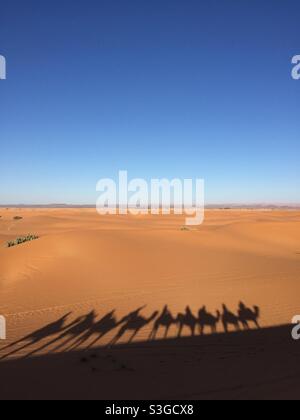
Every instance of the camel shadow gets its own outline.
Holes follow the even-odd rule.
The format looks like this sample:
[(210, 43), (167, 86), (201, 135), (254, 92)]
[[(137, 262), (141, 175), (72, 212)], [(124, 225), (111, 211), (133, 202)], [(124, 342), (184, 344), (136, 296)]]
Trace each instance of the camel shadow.
[(199, 310), (198, 316), (198, 320), (200, 332), (201, 335), (204, 335), (205, 329), (206, 327), (210, 327), (212, 335), (213, 334), (217, 333), (217, 326), (221, 318), (221, 313), (217, 309), (216, 314), (216, 316), (212, 314), (207, 311), (206, 306), (205, 306)]
[(224, 330), (225, 334), (229, 332), (229, 326), (233, 326), (236, 331), (241, 331), (241, 325), (244, 330), (250, 330), (249, 322), (254, 323), (255, 327), (259, 329), (260, 325), (258, 321), (261, 312), (259, 306), (254, 306), (253, 309), (248, 307), (241, 301), (238, 308), (237, 314), (236, 314), (229, 310), (225, 304), (222, 305), (223, 309), (223, 312), (221, 317)]
[(152, 322), (158, 315), (159, 313), (158, 311), (154, 311), (152, 315), (148, 318), (146, 318), (140, 314), (140, 313), (144, 307), (142, 307), (131, 313), (125, 317), (119, 323), (124, 324), (116, 335), (110, 343), (110, 347), (111, 346), (115, 345), (123, 336), (126, 332), (132, 332), (132, 335), (129, 340), (129, 343), (131, 343), (139, 332), (146, 326)]
[(250, 329), (249, 324), (251, 321), (259, 330), (260, 326), (258, 320), (260, 316), (260, 309), (258, 306), (254, 306), (253, 309), (249, 308), (247, 308), (245, 304), (241, 302), (240, 301), (238, 314), (240, 322), (241, 322), (245, 330), (246, 330)]
[(95, 335), (96, 337), (87, 347), (87, 349), (91, 348), (99, 342), (102, 338), (120, 325), (123, 321), (117, 321), (115, 314), (116, 310), (113, 310), (98, 321), (93, 324), (87, 331), (72, 344), (69, 349), (76, 349), (85, 343)]
[(56, 337), (49, 342), (38, 348), (29, 353), (26, 358), (46, 349), (51, 346), (57, 344), (57, 346), (50, 351), (53, 352), (58, 351), (82, 334), (92, 326), (94, 321), (96, 318), (96, 314), (94, 310), (85, 315), (78, 318), (74, 321), (66, 328), (64, 329), (58, 337)]
[[(156, 341), (158, 332), (161, 328), (165, 328), (163, 339), (168, 339), (170, 328), (175, 325), (177, 329), (177, 339), (182, 337), (184, 329), (188, 330), (192, 337), (205, 334), (206, 328), (210, 329), (211, 334), (218, 334), (218, 325), (222, 324), (225, 335), (229, 333), (231, 328), (238, 332), (243, 330), (247, 331), (253, 326), (258, 329), (260, 328), (259, 320), (261, 313), (259, 306), (248, 307), (242, 302), (240, 302), (236, 313), (228, 309), (226, 305), (222, 304), (222, 312), (218, 310), (214, 314), (209, 312), (205, 305), (201, 308), (196, 316), (188, 305), (184, 312), (173, 315), (167, 304), (160, 313), (157, 309), (148, 318), (141, 314), (145, 306), (139, 308), (118, 320), (115, 309), (98, 320), (95, 309), (71, 322), (67, 322), (72, 313), (68, 313), (56, 321), (1, 349), (1, 351), (9, 351), (0, 360), (8, 358), (32, 347), (34, 348), (24, 357), (29, 357), (39, 352), (51, 348), (50, 353), (61, 351), (73, 351), (82, 346), (87, 350), (97, 345), (103, 338), (114, 330), (120, 328), (109, 344), (109, 348), (115, 345), (128, 333), (131, 335), (127, 343), (132, 343), (136, 337), (142, 330), (153, 322), (153, 326), (148, 341)], [(37, 344), (48, 339), (49, 340), (38, 348)]]
[(192, 337), (193, 336), (195, 336), (196, 330), (197, 325), (198, 321), (196, 317), (189, 306), (187, 306), (185, 312), (186, 313), (179, 313), (176, 320), (178, 324), (178, 337), (179, 339), (182, 335), (183, 329), (184, 327), (188, 327), (190, 329)]
[(164, 305), (166, 306), (163, 308), (162, 312), (156, 320), (155, 320), (153, 329), (151, 333), (150, 332), (149, 340), (155, 340), (158, 332), (161, 327), (165, 328), (165, 332), (164, 336), (165, 340), (168, 336), (169, 331), (172, 325), (177, 325), (177, 320), (172, 314), (168, 307), (168, 305)]

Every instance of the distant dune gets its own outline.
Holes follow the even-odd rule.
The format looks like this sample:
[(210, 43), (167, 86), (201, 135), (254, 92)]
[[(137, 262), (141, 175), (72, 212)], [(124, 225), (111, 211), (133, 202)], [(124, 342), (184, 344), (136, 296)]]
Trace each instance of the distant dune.
[[(279, 204), (265, 203), (248, 203), (243, 204), (229, 203), (211, 203), (205, 205), (205, 209), (219, 209), (223, 210), (230, 209), (255, 209), (259, 210), (264, 209), (284, 210), (287, 209), (296, 210), (300, 210), (300, 203), (283, 203)], [(4, 208), (13, 209), (22, 208), (35, 209), (33, 208), (42, 209), (70, 209), (74, 208), (83, 209), (91, 209), (95, 208), (95, 204), (66, 204), (60, 203), (52, 204), (47, 204), (0, 204), (0, 208)]]

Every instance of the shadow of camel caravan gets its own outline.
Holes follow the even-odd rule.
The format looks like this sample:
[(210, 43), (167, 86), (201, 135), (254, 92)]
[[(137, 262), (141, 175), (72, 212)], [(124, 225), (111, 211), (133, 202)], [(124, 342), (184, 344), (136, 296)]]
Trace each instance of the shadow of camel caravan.
[[(222, 332), (218, 328), (219, 324), (223, 326), (224, 334), (230, 333), (230, 328), (237, 332), (250, 330), (252, 326), (260, 330), (259, 320), (261, 312), (259, 306), (248, 307), (241, 301), (236, 314), (229, 310), (227, 306), (223, 303), (222, 312), (216, 310), (215, 314), (208, 311), (206, 306), (201, 307), (196, 317), (190, 306), (186, 307), (185, 312), (174, 315), (166, 304), (161, 312), (154, 310), (150, 316), (146, 317), (142, 313), (146, 306), (141, 307), (118, 320), (115, 309), (99, 319), (95, 309), (71, 322), (71, 313), (68, 313), (57, 320), (2, 348), (1, 351), (9, 350), (0, 360), (16, 355), (32, 347), (31, 351), (24, 357), (28, 357), (47, 349), (51, 352), (63, 351), (64, 352), (73, 351), (83, 346), (88, 350), (96, 346), (107, 335), (117, 329), (118, 331), (107, 345), (110, 347), (114, 346), (129, 335), (127, 342), (131, 344), (141, 331), (153, 323), (147, 342), (156, 341), (159, 330), (164, 329), (163, 341), (168, 339), (170, 328), (174, 327), (177, 331), (177, 338), (181, 338), (184, 333), (193, 337), (205, 335), (206, 329), (209, 329), (212, 335)], [(3, 341), (6, 337), (6, 321), (4, 317), (0, 317), (0, 337)], [(37, 347), (40, 342), (41, 346)]]

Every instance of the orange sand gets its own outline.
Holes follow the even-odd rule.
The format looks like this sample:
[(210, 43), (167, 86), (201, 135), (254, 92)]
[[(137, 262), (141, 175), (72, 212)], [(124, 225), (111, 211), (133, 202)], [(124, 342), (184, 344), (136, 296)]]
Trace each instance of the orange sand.
[[(114, 309), (118, 319), (144, 305), (143, 316), (148, 317), (155, 311), (161, 311), (166, 303), (175, 315), (189, 305), (196, 314), (203, 304), (213, 313), (225, 303), (232, 311), (236, 311), (239, 301), (243, 301), (249, 306), (258, 305), (261, 310), (260, 322), (263, 327), (276, 326), (290, 323), (293, 316), (300, 312), (300, 211), (269, 211), (211, 210), (207, 211), (204, 225), (185, 231), (181, 230), (185, 219), (180, 216), (100, 216), (92, 209), (0, 209), (0, 314), (7, 316), (8, 338), (5, 343), (0, 342), (0, 357), (7, 355), (4, 347), (70, 313), (68, 323), (94, 309), (99, 319)], [(39, 240), (8, 249), (4, 247), (6, 241), (30, 233), (40, 235)], [(149, 337), (153, 324), (149, 324), (136, 336), (135, 341), (144, 341)], [(47, 340), (10, 355), (19, 358), (45, 344)], [(117, 331), (111, 331), (98, 345), (108, 343)], [(170, 331), (170, 337), (176, 337), (177, 329), (174, 325)], [(19, 221), (13, 221), (14, 216), (24, 217)], [(124, 335), (122, 342), (128, 341), (129, 335)], [(41, 352), (49, 352), (51, 346)], [(163, 331), (159, 332), (158, 338), (162, 337)], [(190, 334), (187, 328), (183, 335)]]

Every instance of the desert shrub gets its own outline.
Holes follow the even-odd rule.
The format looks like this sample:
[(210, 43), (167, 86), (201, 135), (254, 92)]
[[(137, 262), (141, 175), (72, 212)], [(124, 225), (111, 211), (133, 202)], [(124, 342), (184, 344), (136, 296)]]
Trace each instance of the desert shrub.
[(12, 241), (8, 241), (7, 244), (7, 246), (8, 248), (16, 246), (22, 244), (26, 242), (28, 242), (39, 239), (39, 237), (38, 236), (29, 234), (29, 235), (23, 237), (19, 237)]
[(181, 227), (181, 231), (188, 231), (191, 229), (187, 228), (189, 227), (183, 226)]
[(18, 221), (16, 220), (22, 220), (23, 218), (24, 217), (16, 216), (15, 215), (14, 220)]

